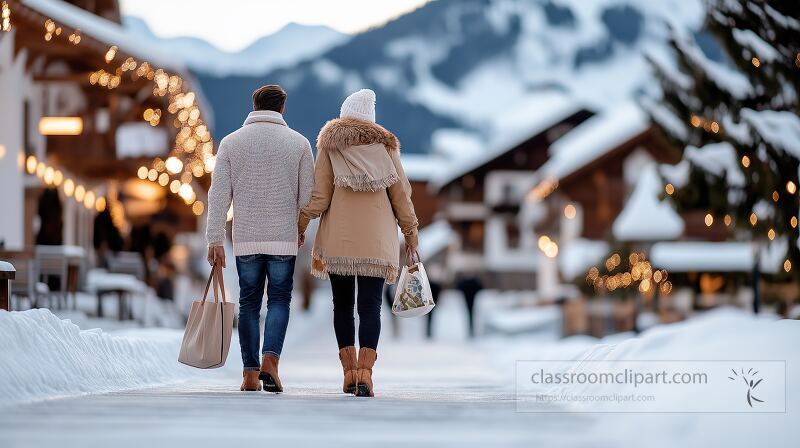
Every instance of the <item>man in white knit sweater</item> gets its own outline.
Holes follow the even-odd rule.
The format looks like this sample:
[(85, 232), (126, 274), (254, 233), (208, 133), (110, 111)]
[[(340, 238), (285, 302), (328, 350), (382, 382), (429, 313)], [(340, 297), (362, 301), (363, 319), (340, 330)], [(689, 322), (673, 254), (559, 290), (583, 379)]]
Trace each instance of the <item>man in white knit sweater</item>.
[[(232, 238), (240, 289), (238, 329), (244, 368), (241, 390), (260, 390), (262, 385), (266, 391), (282, 392), (282, 386), (278, 374), (278, 362), (284, 341), (289, 315), (295, 260), (298, 248), (302, 243), (297, 231), (298, 212), (309, 202), (312, 190), (314, 162), (309, 142), (305, 137), (288, 127), (282, 116), (287, 95), (279, 85), (265, 85), (253, 93), (253, 109), (241, 128), (226, 136), (220, 143), (208, 199), (208, 219), (207, 223), (208, 261), (225, 266), (224, 244), (227, 212), (233, 202)], [(268, 297), (263, 346), (259, 347), (260, 340), (259, 319), (266, 279), (268, 282), (267, 293)]]

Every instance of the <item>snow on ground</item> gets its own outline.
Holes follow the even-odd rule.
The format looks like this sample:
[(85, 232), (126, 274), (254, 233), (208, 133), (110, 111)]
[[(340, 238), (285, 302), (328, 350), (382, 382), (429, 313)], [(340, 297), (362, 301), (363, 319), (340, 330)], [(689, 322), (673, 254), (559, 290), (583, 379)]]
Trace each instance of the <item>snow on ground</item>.
[(0, 352), (0, 365), (5, 366), (4, 378), (0, 385), (0, 406), (7, 406), (25, 401), (91, 393), (99, 393), (141, 388), (151, 385), (177, 381), (193, 374), (192, 370), (177, 363), (175, 347), (180, 344), (180, 333), (166, 331), (162, 332), (153, 331), (128, 337), (113, 336), (98, 329), (84, 330), (67, 320), (61, 320), (45, 308), (20, 312), (0, 312), (0, 340), (4, 341), (3, 348)]
[[(460, 305), (456, 296), (448, 296), (435, 312), (436, 341), (424, 342), (406, 329), (419, 330), (425, 319), (403, 319), (401, 336), (395, 338), (386, 324), (375, 371), (377, 397), (367, 401), (338, 393), (341, 374), (329, 321), (329, 300), (317, 300), (309, 316), (292, 322), (281, 366), (286, 394), (238, 393), (239, 372), (232, 363), (238, 353), (230, 352), (231, 369), (187, 372), (182, 381), (151, 388), (9, 406), (0, 422), (0, 445), (7, 446), (132, 446), (218, 446), (222, 444), (268, 441), (277, 446), (489, 446), (576, 446), (641, 447), (708, 446), (751, 447), (769, 439), (769, 446), (792, 447), (794, 423), (793, 407), (800, 399), (800, 392), (791, 384), (792, 367), (800, 361), (800, 353), (793, 347), (800, 334), (800, 321), (776, 321), (771, 315), (757, 318), (735, 309), (721, 309), (683, 323), (657, 327), (638, 336), (623, 334), (599, 340), (581, 335), (561, 340), (551, 330), (512, 337), (496, 333), (471, 342), (452, 332), (453, 313)], [(788, 366), (787, 411), (779, 414), (687, 414), (515, 413), (515, 361), (541, 359), (583, 360), (660, 359), (785, 359)], [(119, 377), (103, 365), (110, 378), (131, 378), (132, 383), (148, 377), (162, 381), (173, 376), (174, 352), (158, 345), (172, 338), (156, 333), (146, 337), (139, 330), (123, 337), (91, 332), (79, 338), (102, 342), (101, 356), (86, 356), (94, 347), (69, 346), (84, 357), (72, 357), (95, 365), (98, 358), (115, 353), (114, 347), (127, 347), (116, 354), (136, 355), (136, 361), (154, 357), (146, 372), (127, 360), (128, 376)], [(38, 319), (26, 315), (47, 312), (0, 313), (0, 329), (13, 328), (28, 335), (52, 327), (50, 318)], [(32, 338), (26, 351), (44, 353), (51, 350), (55, 336), (74, 341), (77, 328), (63, 333), (44, 331), (46, 338)], [(4, 344), (2, 365), (13, 365), (15, 372), (37, 372), (35, 366), (25, 367), (16, 356), (11, 364), (5, 360), (10, 350)], [(51, 370), (30, 378), (34, 384), (54, 382)], [(13, 343), (25, 343), (14, 332)], [(33, 353), (27, 362), (40, 362)], [(95, 378), (88, 368), (80, 373)], [(87, 383), (85, 377), (73, 381)]]

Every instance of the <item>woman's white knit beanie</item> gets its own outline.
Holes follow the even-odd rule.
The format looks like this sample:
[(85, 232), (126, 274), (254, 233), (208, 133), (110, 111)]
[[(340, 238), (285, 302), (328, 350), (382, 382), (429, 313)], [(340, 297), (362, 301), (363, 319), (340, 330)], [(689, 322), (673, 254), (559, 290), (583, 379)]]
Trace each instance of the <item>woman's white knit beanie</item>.
[(367, 89), (362, 89), (346, 97), (341, 107), (340, 116), (342, 118), (349, 117), (368, 121), (375, 122), (375, 108), (376, 96), (373, 90)]

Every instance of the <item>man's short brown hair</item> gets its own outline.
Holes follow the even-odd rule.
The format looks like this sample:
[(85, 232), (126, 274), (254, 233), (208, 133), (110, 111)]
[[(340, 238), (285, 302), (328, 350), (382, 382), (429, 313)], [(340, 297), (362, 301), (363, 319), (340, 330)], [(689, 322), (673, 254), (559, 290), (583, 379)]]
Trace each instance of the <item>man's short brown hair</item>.
[(281, 86), (275, 84), (273, 85), (264, 85), (253, 92), (253, 110), (268, 110), (278, 112), (280, 112), (284, 105), (287, 97), (286, 93)]

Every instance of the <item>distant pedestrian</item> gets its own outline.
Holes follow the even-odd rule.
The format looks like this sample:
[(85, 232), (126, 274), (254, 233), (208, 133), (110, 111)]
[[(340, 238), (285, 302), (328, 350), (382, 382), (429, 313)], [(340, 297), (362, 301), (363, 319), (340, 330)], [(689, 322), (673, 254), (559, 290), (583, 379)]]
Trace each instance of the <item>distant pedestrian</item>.
[(472, 338), (475, 336), (475, 327), (474, 310), (475, 300), (479, 292), (484, 289), (483, 283), (481, 282), (480, 278), (475, 275), (469, 275), (461, 278), (457, 283), (457, 289), (461, 291), (464, 297), (468, 315), (468, 325), (469, 337)]
[[(398, 222), (405, 239), (407, 259), (416, 254), (418, 222), (411, 199), (411, 188), (400, 161), (400, 144), (393, 134), (375, 123), (375, 93), (365, 89), (350, 95), (342, 104), (340, 118), (329, 121), (320, 132), (317, 142), (317, 158), (311, 203), (301, 211), (299, 230), (302, 239), (308, 222), (321, 216), (312, 253), (312, 273), (321, 278), (331, 278), (334, 307), (334, 327), (344, 374), (343, 391), (361, 396), (373, 396), (372, 368), (376, 360), (380, 328), (380, 313), (384, 283), (393, 284), (398, 277), (399, 257)], [(356, 300), (360, 323), (358, 331), (359, 350), (356, 356), (355, 343), (354, 307)]]
[[(302, 240), (298, 240), (297, 225), (299, 210), (309, 202), (313, 181), (313, 157), (308, 139), (288, 127), (282, 115), (287, 94), (279, 85), (266, 85), (253, 93), (253, 111), (247, 117), (242, 127), (225, 137), (220, 143), (209, 195), (207, 234), (209, 264), (219, 263), (225, 268), (225, 229), (229, 207), (233, 204), (233, 247), (239, 279), (240, 294), (238, 329), (244, 369), (241, 390), (253, 391), (263, 389), (273, 392), (284, 391), (278, 375), (278, 365), (288, 324), (296, 255)], [(268, 281), (267, 293), (268, 297), (263, 346), (260, 346), (259, 322), (266, 280)]]

